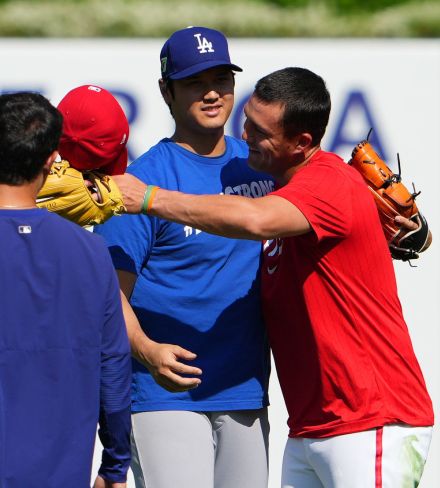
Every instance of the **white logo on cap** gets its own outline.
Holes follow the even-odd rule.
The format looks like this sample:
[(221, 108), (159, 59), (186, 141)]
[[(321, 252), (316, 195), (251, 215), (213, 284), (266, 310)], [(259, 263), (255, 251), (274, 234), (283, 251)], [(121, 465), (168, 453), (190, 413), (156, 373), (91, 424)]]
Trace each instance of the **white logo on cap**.
[(194, 37), (197, 38), (198, 43), (198, 47), (197, 48), (201, 54), (209, 52), (214, 52), (214, 50), (212, 46), (212, 42), (209, 42), (205, 37), (201, 38), (201, 33), (197, 33), (199, 34), (194, 34)]
[(94, 86), (88, 86), (88, 90), (94, 91), (96, 92), (100, 92), (101, 90), (101, 88)]
[(127, 135), (124, 133), (121, 141), (120, 144), (121, 145), (125, 143), (127, 139)]

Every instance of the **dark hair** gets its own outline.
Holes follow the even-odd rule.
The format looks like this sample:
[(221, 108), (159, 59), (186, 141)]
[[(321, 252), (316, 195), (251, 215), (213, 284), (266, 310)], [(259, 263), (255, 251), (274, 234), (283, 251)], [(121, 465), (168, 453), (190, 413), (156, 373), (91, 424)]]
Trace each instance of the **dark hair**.
[(18, 185), (34, 180), (41, 171), (48, 157), (57, 149), (62, 131), (63, 120), (61, 113), (41, 94), (26, 92), (17, 93), (0, 95), (0, 183), (11, 185)]
[(313, 146), (319, 144), (325, 132), (330, 113), (331, 105), (330, 95), (322, 78), (307, 69), (295, 67), (289, 67), (274, 72), (264, 77), (257, 82), (254, 93), (259, 100), (269, 103), (282, 103), (284, 107), (282, 126), (286, 135), (294, 135), (304, 132), (311, 133)]

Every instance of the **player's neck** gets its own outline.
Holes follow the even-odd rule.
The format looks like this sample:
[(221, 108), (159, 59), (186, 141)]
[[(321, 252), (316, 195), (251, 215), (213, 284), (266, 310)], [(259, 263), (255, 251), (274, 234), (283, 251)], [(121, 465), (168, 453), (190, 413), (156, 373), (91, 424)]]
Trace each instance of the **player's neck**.
[(321, 149), (319, 144), (311, 148), (303, 155), (299, 155), (297, 161), (293, 162), (291, 166), (281, 175), (279, 177), (275, 176), (276, 181), (280, 186), (284, 186), (291, 180), (295, 173), (305, 166), (308, 165), (313, 156)]
[(39, 179), (32, 182), (22, 184), (18, 186), (14, 186), (5, 184), (0, 184), (0, 208), (23, 209), (32, 208), (36, 207), (36, 197), (41, 186), (40, 180)]
[(226, 144), (223, 129), (206, 134), (193, 133), (183, 130), (176, 129), (175, 133), (172, 137), (173, 141), (193, 153), (208, 157), (214, 157), (221, 156), (226, 151)]

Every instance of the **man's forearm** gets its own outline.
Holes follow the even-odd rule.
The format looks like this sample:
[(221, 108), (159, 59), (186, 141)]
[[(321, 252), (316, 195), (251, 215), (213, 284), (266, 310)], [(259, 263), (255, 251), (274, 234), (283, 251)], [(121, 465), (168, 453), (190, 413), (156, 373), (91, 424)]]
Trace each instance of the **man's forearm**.
[(142, 329), (138, 320), (127, 298), (123, 292), (121, 292), (121, 299), (125, 323), (126, 323), (127, 333), (129, 340), (133, 357), (145, 365), (145, 353), (142, 352), (154, 342), (150, 340)]
[(142, 329), (136, 316), (124, 293), (121, 290), (121, 297), (124, 315), (125, 320), (133, 357), (147, 368), (154, 379), (159, 385), (168, 390), (173, 392), (184, 391), (197, 387), (201, 381), (198, 377), (202, 372), (199, 368), (190, 366), (180, 361), (190, 361), (196, 358), (195, 354), (177, 345), (157, 343), (151, 340)]
[(129, 301), (129, 299), (133, 291), (135, 284), (137, 278), (135, 274), (121, 270), (117, 270), (118, 277), (121, 289), (121, 300), (124, 318), (131, 349), (132, 356), (137, 360), (149, 368), (150, 364), (147, 360), (146, 353), (155, 343), (149, 339), (143, 330), (136, 315), (133, 310)]
[(246, 197), (227, 195), (193, 195), (159, 189), (156, 194), (149, 214), (193, 227), (206, 232), (227, 237), (247, 239), (260, 240), (265, 237), (262, 233), (263, 228), (261, 215), (258, 215), (258, 206), (254, 200)]
[[(201, 230), (222, 236), (260, 240), (262, 237), (247, 229), (246, 223), (251, 219), (252, 209), (247, 198), (243, 197), (234, 197), (228, 196), (224, 199), (222, 195), (189, 195), (178, 192), (169, 191), (161, 188), (156, 193), (149, 214), (197, 228)], [(114, 178), (122, 194), (127, 213), (141, 214), (147, 185), (133, 175), (125, 174)]]
[[(139, 213), (147, 207), (148, 214), (193, 227), (200, 230), (225, 237), (259, 240), (303, 234), (311, 230), (310, 224), (298, 208), (283, 198), (271, 195), (259, 198), (250, 198), (234, 195), (192, 195), (179, 192), (166, 190), (161, 188), (154, 193), (148, 190), (148, 186), (134, 176), (127, 174), (118, 177), (117, 183), (120, 187), (128, 213)], [(146, 195), (148, 205), (143, 201)]]

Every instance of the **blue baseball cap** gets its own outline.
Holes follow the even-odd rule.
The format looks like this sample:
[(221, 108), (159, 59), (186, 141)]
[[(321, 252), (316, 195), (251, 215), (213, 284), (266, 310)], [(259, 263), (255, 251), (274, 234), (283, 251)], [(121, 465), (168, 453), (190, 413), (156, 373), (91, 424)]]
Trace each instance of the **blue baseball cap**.
[(160, 55), (162, 79), (182, 79), (216, 66), (226, 66), (235, 71), (243, 71), (240, 67), (231, 63), (228, 48), (227, 38), (219, 31), (204, 27), (192, 27), (192, 26), (173, 33), (163, 46)]

